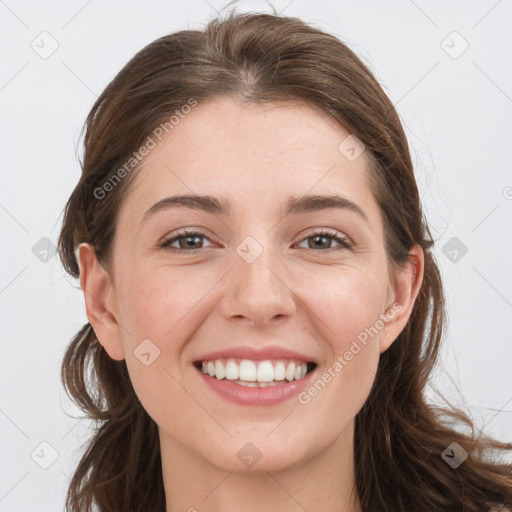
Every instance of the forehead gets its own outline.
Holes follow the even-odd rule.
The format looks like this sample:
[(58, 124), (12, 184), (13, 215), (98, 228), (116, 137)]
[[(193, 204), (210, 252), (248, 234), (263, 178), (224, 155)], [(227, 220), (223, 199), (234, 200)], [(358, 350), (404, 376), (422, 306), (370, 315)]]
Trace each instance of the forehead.
[(135, 221), (140, 220), (149, 207), (171, 193), (221, 195), (230, 198), (236, 215), (244, 206), (270, 210), (292, 195), (341, 193), (356, 201), (367, 203), (371, 200), (364, 153), (354, 160), (347, 158), (339, 146), (351, 133), (323, 113), (304, 103), (293, 102), (246, 106), (227, 98), (218, 98), (198, 105), (180, 119), (143, 159), (121, 208)]

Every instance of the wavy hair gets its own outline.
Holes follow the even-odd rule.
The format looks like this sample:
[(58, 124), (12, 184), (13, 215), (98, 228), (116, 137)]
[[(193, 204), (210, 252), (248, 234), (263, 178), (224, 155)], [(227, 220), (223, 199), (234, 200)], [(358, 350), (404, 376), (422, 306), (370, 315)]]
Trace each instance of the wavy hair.
[[(357, 493), (364, 512), (483, 512), (494, 506), (512, 506), (512, 466), (489, 456), (491, 452), (503, 456), (511, 453), (512, 445), (475, 434), (471, 419), (458, 409), (433, 407), (426, 399), (425, 390), (431, 372), (437, 361), (446, 321), (441, 275), (432, 251), (434, 243), (422, 211), (407, 140), (397, 112), (371, 72), (349, 48), (336, 37), (293, 17), (231, 11), (226, 17), (212, 19), (203, 30), (183, 30), (159, 38), (140, 50), (121, 70), (100, 95), (86, 119), (81, 176), (66, 205), (57, 249), (66, 272), (77, 279), (80, 275), (75, 251), (81, 242), (92, 244), (99, 262), (110, 272), (117, 213), (135, 173), (127, 171), (100, 201), (98, 190), (127, 162), (161, 123), (193, 98), (199, 103), (221, 96), (248, 103), (302, 101), (336, 121), (364, 142), (369, 163), (368, 175), (384, 221), (387, 258), (390, 266), (396, 268), (404, 263), (413, 244), (420, 244), (425, 254), (424, 279), (408, 323), (390, 348), (381, 355), (375, 382), (367, 400), (355, 419), (355, 465)], [(95, 505), (102, 512), (166, 511), (158, 429), (137, 398), (131, 383), (125, 362), (111, 359), (98, 341), (91, 325), (87, 324), (71, 339), (62, 361), (61, 378), (67, 394), (96, 426), (69, 484), (66, 501), (67, 512), (90, 512)], [(470, 455), (456, 470), (446, 463), (440, 454), (455, 441)], [(472, 433), (461, 433), (461, 425)]]

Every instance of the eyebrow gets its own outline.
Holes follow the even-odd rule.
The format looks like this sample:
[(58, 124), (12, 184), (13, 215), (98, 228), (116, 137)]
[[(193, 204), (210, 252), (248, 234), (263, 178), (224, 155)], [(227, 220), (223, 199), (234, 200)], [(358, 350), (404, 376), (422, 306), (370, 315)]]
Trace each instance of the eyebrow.
[[(216, 215), (224, 215), (231, 216), (233, 213), (233, 207), (230, 201), (226, 198), (219, 198), (207, 195), (176, 195), (164, 198), (153, 205), (143, 216), (142, 223), (160, 211), (172, 208), (183, 207), (202, 211)], [(290, 197), (287, 202), (286, 208), (283, 216), (310, 212), (314, 212), (326, 209), (345, 209), (356, 213), (366, 221), (368, 222), (368, 218), (364, 210), (355, 203), (343, 196), (338, 194), (332, 194), (330, 195), (310, 195), (299, 197)]]

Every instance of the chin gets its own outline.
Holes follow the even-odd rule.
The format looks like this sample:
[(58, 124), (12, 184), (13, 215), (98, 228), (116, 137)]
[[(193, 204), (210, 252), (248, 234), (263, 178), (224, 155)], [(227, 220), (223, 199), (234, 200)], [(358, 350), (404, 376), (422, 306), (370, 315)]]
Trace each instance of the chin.
[[(216, 444), (215, 448), (202, 455), (212, 465), (224, 471), (247, 475), (263, 474), (267, 472), (277, 472), (286, 470), (302, 463), (308, 456), (308, 452), (314, 451), (314, 447), (305, 450), (306, 444), (302, 441), (290, 438), (284, 439), (276, 435), (274, 439), (269, 439), (268, 434), (270, 430), (266, 429), (265, 433), (259, 434), (255, 433), (235, 436), (222, 446)], [(303, 449), (298, 449), (299, 445)]]

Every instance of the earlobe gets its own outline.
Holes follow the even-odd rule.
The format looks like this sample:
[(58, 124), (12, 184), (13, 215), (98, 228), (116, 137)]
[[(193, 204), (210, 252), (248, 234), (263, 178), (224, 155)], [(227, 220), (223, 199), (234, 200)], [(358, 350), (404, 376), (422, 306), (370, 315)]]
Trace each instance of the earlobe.
[(108, 274), (97, 260), (93, 246), (87, 243), (81, 243), (78, 249), (78, 256), (80, 272), (80, 283), (84, 296), (87, 317), (100, 343), (105, 349), (111, 358), (115, 360), (121, 360), (125, 359), (124, 349), (119, 326), (115, 314), (110, 305), (110, 299), (114, 291)]
[(424, 255), (423, 250), (420, 245), (415, 244), (409, 252), (408, 261), (396, 272), (394, 281), (391, 285), (392, 289), (391, 296), (392, 305), (390, 305), (385, 313), (387, 321), (380, 340), (380, 352), (387, 350), (403, 330), (412, 313), (414, 305), (423, 281), (424, 265)]

